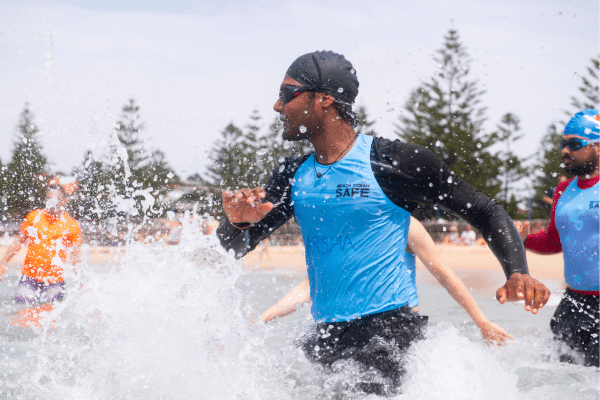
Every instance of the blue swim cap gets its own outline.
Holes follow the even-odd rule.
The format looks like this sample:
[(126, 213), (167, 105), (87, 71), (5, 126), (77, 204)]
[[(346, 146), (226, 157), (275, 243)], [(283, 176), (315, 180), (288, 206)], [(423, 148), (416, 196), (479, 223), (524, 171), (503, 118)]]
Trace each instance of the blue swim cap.
[(590, 108), (590, 109), (584, 110), (578, 113), (572, 118), (570, 120), (565, 127), (563, 135), (575, 135), (587, 138), (592, 142), (596, 142), (600, 141), (600, 116), (598, 110)]

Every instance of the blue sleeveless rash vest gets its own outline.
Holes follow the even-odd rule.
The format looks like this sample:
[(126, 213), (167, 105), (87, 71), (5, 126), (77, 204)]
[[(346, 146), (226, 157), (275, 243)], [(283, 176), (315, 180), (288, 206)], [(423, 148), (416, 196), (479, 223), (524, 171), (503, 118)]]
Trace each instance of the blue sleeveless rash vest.
[[(359, 317), (402, 307), (409, 302), (410, 281), (407, 277), (405, 259), (410, 213), (392, 203), (379, 186), (371, 167), (370, 154), (373, 137), (358, 135), (356, 142), (346, 156), (332, 165), (321, 165), (316, 162), (313, 154), (299, 167), (292, 182), (292, 197), (294, 212), (303, 236), (310, 286), (311, 298), (313, 302), (311, 310), (314, 319), (319, 322), (348, 321)], [(316, 172), (324, 175), (317, 179)]]
[(577, 185), (578, 178), (575, 178), (567, 187), (560, 197), (556, 205), (555, 220), (562, 245), (564, 261), (564, 272), (566, 283), (573, 289), (585, 291), (599, 291), (599, 278), (600, 262), (599, 255), (600, 225), (599, 218), (600, 214), (599, 183), (587, 189), (580, 189)]
[(409, 291), (409, 301), (408, 305), (412, 308), (418, 306), (418, 298), (416, 284), (416, 255), (407, 251), (405, 254), (405, 259), (407, 270), (407, 276), (410, 282)]

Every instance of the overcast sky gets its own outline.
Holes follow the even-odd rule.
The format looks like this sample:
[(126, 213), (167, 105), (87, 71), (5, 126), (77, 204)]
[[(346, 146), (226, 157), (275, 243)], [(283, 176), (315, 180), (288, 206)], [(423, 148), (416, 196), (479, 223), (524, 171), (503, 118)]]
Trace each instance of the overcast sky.
[(575, 1), (474, 0), (368, 1), (220, 1), (215, 3), (183, 1), (20, 1), (0, 0), (0, 157), (3, 163), (9, 162), (15, 128), (27, 101), (42, 132), (44, 150), (55, 169), (67, 172), (80, 163), (87, 148), (100, 156), (123, 104), (130, 98), (137, 99), (146, 127), (145, 135), (147, 146), (163, 150), (174, 169), (184, 177), (205, 170), (207, 154), (222, 129), (230, 122), (244, 127), (252, 110), (259, 110), (265, 125), (276, 117), (272, 109), (285, 70), (297, 56), (316, 50), (331, 50), (344, 54), (354, 65), (361, 85), (357, 103), (367, 106), (379, 135), (392, 138), (397, 117), (412, 90), (433, 74), (437, 67), (431, 56), (443, 45), (443, 36), (452, 28), (457, 30), (472, 59), (471, 74), (487, 92), (483, 104), (488, 107), (489, 129), (494, 127), (503, 113), (514, 112), (521, 120), (526, 138), (518, 146), (520, 156), (532, 155), (551, 121), (564, 118), (563, 109), (570, 109), (570, 96), (575, 95), (591, 59), (599, 54), (599, 6), (597, 0)]

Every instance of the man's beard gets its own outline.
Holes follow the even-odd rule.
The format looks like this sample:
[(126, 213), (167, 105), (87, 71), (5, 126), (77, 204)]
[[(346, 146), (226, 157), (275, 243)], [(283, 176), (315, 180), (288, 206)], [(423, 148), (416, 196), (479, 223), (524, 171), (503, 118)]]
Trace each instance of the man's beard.
[(585, 164), (579, 165), (564, 166), (564, 170), (569, 174), (571, 175), (582, 176), (591, 175), (595, 170), (595, 166), (593, 162), (586, 162)]

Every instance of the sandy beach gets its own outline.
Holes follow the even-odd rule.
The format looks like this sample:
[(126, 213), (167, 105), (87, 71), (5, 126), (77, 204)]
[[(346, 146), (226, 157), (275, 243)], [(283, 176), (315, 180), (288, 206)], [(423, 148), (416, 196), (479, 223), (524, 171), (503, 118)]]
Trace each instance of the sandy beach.
[[(243, 267), (248, 270), (269, 270), (280, 269), (301, 272), (306, 269), (303, 246), (269, 246), (265, 252), (259, 247), (243, 258)], [(491, 251), (487, 246), (456, 246), (439, 244), (437, 247), (443, 258), (452, 269), (459, 270), (496, 270), (501, 271), (501, 266)], [(531, 275), (539, 279), (563, 280), (563, 262), (562, 253), (551, 255), (540, 255), (527, 251), (528, 264)], [(417, 269), (425, 269), (424, 265), (417, 258)]]

